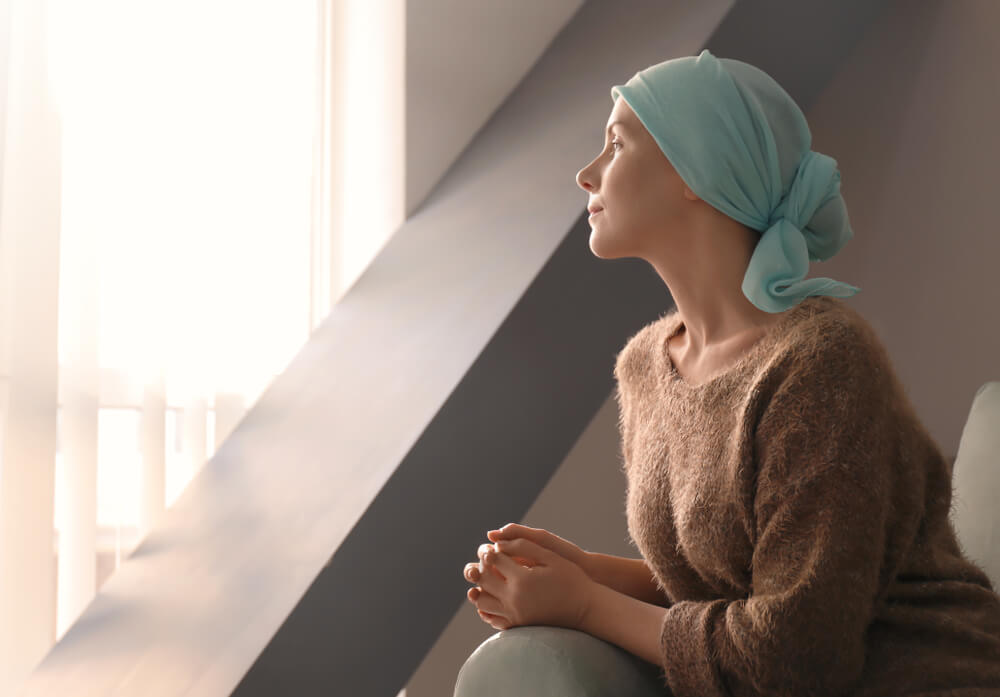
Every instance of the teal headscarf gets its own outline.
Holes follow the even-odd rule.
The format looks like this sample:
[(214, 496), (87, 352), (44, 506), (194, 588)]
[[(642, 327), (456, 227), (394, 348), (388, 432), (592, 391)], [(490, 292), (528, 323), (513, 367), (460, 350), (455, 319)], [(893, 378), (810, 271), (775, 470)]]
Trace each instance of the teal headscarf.
[(698, 55), (667, 60), (636, 73), (626, 84), (611, 87), (612, 99), (624, 98), (689, 188), (703, 200), (731, 218), (763, 233), (752, 255), (741, 288), (753, 305), (770, 313), (781, 312), (816, 294), (849, 298), (861, 289), (827, 278), (804, 279), (811, 261), (824, 261), (836, 254), (853, 235), (840, 187), (840, 176), (835, 159), (811, 150), (811, 132), (799, 107), (776, 81), (760, 69), (738, 60), (714, 57), (706, 48)]

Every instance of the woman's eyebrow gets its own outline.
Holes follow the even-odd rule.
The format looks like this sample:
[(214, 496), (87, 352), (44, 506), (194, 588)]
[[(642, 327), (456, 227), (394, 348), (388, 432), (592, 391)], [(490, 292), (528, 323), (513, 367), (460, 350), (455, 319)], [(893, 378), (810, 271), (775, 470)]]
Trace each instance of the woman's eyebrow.
[(619, 126), (623, 126), (625, 125), (623, 121), (616, 120), (609, 124), (606, 130), (606, 134), (610, 132), (612, 128), (613, 127), (617, 125)]

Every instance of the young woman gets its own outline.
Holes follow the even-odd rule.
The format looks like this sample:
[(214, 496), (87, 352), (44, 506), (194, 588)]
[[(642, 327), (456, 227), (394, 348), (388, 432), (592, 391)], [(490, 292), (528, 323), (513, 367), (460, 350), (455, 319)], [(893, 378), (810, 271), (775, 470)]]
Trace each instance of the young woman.
[(629, 532), (644, 557), (639, 561), (589, 553), (546, 531), (512, 525), (487, 535), (501, 547), (481, 546), (479, 564), (466, 566), (466, 579), (480, 584), (469, 594), (484, 620), (500, 630), (531, 623), (573, 627), (610, 642), (662, 668), (663, 686), (675, 695), (1000, 695), (1000, 600), (984, 570), (962, 555), (950, 519), (951, 467), (915, 414), (884, 347), (868, 323), (843, 300), (860, 289), (827, 278), (805, 279), (809, 262), (830, 259), (852, 236), (835, 159), (813, 151), (807, 121), (791, 97), (761, 69), (705, 51), (648, 67), (611, 91), (614, 102), (602, 152), (577, 174), (577, 184), (589, 194), (592, 252), (602, 258), (639, 257), (648, 261), (667, 285), (676, 307), (631, 336), (615, 361)]

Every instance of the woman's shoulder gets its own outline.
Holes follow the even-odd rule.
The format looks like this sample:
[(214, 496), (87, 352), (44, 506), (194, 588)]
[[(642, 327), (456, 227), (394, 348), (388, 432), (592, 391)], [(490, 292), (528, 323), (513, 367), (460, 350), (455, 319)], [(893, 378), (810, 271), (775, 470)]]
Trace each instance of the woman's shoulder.
[(799, 355), (868, 349), (885, 349), (875, 330), (865, 317), (855, 308), (840, 298), (829, 296), (814, 296), (813, 302), (801, 321), (794, 323), (780, 339), (780, 343), (788, 347), (797, 349)]
[(868, 379), (872, 388), (885, 385), (883, 378), (893, 375), (888, 351), (872, 325), (858, 310), (842, 299), (830, 296), (814, 296), (800, 320), (791, 324), (776, 340), (769, 367), (771, 371), (787, 377), (791, 372), (810, 382), (822, 376), (856, 374)]

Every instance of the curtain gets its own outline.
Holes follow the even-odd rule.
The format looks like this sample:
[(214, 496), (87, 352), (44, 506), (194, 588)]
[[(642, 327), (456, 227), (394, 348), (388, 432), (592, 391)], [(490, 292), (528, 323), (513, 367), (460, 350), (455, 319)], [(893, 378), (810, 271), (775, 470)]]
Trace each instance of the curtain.
[(247, 3), (230, 0), (176, 0), (168, 4), (133, 0), (7, 0), (0, 5), (0, 455), (0, 694), (10, 694), (92, 600), (101, 583), (130, 553), (321, 322), (345, 286), (330, 271), (337, 252), (330, 238), (339, 191), (333, 182), (344, 162), (330, 158), (340, 144), (334, 113), (344, 102), (331, 87), (345, 55), (329, 42), (334, 10), (329, 0)]

